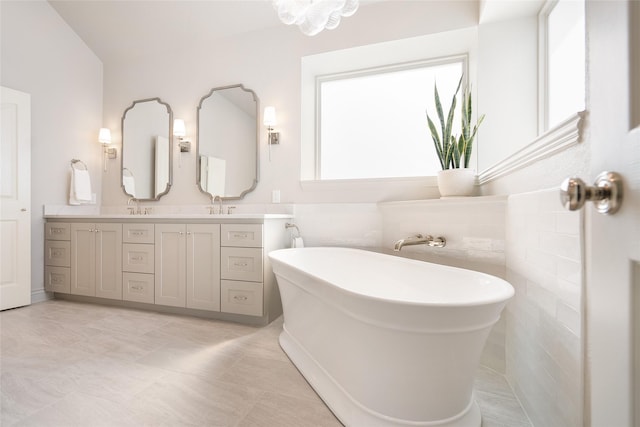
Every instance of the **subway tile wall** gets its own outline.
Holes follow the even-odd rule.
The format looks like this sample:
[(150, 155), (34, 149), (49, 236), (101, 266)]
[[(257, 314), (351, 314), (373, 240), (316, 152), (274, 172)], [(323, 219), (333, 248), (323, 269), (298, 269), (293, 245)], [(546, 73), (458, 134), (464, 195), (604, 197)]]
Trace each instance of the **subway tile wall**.
[[(505, 227), (507, 200), (506, 196), (490, 196), (488, 197), (454, 198), (416, 201), (379, 203), (379, 207), (382, 214), (382, 237), (383, 247), (392, 249), (395, 241), (419, 233), (445, 237), (447, 241), (445, 248), (438, 248), (421, 245), (403, 247), (399, 254), (411, 258), (479, 271), (505, 278)], [(488, 337), (481, 360), (482, 365), (504, 374), (506, 361), (505, 356), (505, 340), (506, 324), (504, 313), (492, 330)]]
[(582, 324), (582, 270), (581, 213), (565, 211), (559, 201), (557, 189), (509, 196), (508, 200), (506, 234), (506, 277), (516, 290), (515, 298), (508, 304), (506, 311), (506, 376), (535, 426), (582, 426), (583, 391), (582, 366), (583, 355)]

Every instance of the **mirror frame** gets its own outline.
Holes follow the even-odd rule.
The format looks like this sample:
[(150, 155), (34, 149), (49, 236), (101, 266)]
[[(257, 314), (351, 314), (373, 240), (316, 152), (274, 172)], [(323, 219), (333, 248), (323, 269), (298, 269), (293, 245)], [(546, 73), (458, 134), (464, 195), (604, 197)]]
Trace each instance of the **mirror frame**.
[(206, 95), (201, 98), (197, 108), (196, 157), (196, 180), (198, 188), (202, 193), (206, 194), (213, 200), (216, 196), (203, 189), (201, 184), (200, 145), (200, 113), (204, 101), (208, 98), (212, 96), (214, 92), (234, 88), (238, 88), (251, 94), (256, 104), (256, 154), (255, 177), (251, 187), (241, 192), (239, 196), (220, 197), (222, 201), (233, 200), (238, 200), (243, 199), (245, 195), (255, 190), (259, 181), (260, 146), (260, 103), (259, 99), (254, 91), (246, 88), (241, 84), (230, 85), (212, 88)]
[[(121, 121), (122, 138), (121, 143), (121, 160), (120, 177), (121, 187), (125, 195), (130, 197), (137, 201), (158, 201), (163, 196), (167, 194), (170, 190), (172, 185), (173, 171), (173, 115), (172, 110), (169, 104), (163, 101), (158, 97), (154, 97), (134, 101), (124, 112)], [(135, 107), (139, 103), (149, 102), (151, 101), (155, 101), (165, 106), (169, 115), (169, 168), (168, 181), (165, 189), (163, 192), (159, 193), (153, 198), (137, 198), (126, 192), (123, 179), (124, 163), (124, 145), (125, 141), (124, 128), (124, 122), (127, 112)]]

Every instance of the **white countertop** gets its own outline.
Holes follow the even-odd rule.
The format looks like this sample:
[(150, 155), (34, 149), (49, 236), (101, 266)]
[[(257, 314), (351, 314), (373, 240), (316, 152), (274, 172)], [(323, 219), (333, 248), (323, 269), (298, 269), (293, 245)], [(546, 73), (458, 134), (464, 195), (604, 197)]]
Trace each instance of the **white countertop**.
[[(237, 211), (230, 214), (208, 214), (209, 205), (185, 205), (175, 206), (159, 205), (151, 206), (141, 204), (138, 208), (142, 212), (138, 214), (132, 214), (127, 210), (135, 206), (115, 206), (101, 207), (94, 205), (71, 206), (63, 205), (45, 205), (43, 211), (43, 218), (47, 219), (90, 220), (98, 221), (103, 220), (134, 220), (138, 222), (142, 220), (152, 221), (157, 220), (213, 220), (217, 221), (226, 220), (255, 220), (288, 219), (293, 218), (293, 207), (288, 205), (243, 205), (231, 206)], [(143, 214), (148, 208), (150, 213)], [(229, 204), (223, 207), (228, 208)]]
[(135, 220), (147, 219), (151, 220), (156, 219), (160, 220), (163, 219), (213, 219), (217, 220), (224, 219), (289, 219), (294, 217), (290, 214), (212, 214), (145, 214), (81, 214), (66, 214), (50, 214), (42, 216), (46, 219), (92, 219), (96, 220), (103, 219), (137, 219)]

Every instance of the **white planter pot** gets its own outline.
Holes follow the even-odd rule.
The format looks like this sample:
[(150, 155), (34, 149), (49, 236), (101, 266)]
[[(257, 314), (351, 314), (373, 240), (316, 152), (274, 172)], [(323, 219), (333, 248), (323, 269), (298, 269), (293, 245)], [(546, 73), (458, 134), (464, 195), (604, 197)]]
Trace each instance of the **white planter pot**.
[(450, 169), (438, 171), (437, 178), (438, 186), (441, 196), (441, 197), (470, 196), (473, 194), (476, 175), (474, 169), (466, 168), (460, 168), (456, 169)]

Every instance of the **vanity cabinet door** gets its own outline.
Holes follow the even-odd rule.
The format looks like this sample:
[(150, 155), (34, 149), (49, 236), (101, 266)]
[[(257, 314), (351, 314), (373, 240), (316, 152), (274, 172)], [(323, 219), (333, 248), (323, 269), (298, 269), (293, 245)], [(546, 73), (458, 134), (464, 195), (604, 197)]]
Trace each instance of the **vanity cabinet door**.
[(186, 226), (183, 224), (156, 224), (155, 229), (155, 304), (179, 307), (186, 307)]
[(122, 224), (107, 223), (103, 224), (79, 223), (71, 223), (71, 279), (70, 294), (101, 297), (122, 300)]
[(95, 229), (95, 277), (96, 283), (95, 296), (105, 298), (122, 300), (122, 224), (105, 223), (103, 224), (96, 224)]
[(85, 223), (71, 223), (71, 279), (70, 294), (89, 296), (95, 296), (95, 262), (96, 258), (95, 251), (95, 224)]
[(187, 292), (186, 307), (212, 311), (220, 311), (220, 224), (191, 224), (187, 227), (186, 238), (187, 236), (186, 256), (187, 266), (186, 275)]
[(220, 311), (220, 224), (156, 224), (155, 232), (155, 304), (215, 311)]

